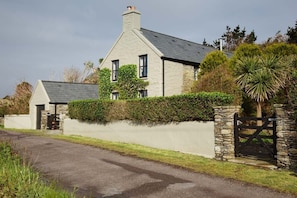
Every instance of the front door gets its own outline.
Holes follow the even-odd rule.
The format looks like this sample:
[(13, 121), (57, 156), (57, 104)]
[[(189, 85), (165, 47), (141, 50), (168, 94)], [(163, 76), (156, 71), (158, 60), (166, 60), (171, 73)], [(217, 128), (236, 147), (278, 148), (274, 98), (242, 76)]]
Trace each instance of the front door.
[(36, 115), (36, 129), (41, 129), (41, 121), (42, 113), (41, 112), (45, 109), (45, 105), (36, 105), (37, 114)]

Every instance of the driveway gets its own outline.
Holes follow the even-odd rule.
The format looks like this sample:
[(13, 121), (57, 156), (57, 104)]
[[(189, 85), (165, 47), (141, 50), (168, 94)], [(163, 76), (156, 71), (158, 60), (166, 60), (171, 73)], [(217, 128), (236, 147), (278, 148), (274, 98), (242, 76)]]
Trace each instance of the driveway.
[(232, 180), (195, 173), (182, 169), (158, 163), (121, 155), (117, 153), (84, 145), (76, 144), (44, 137), (35, 136), (13, 132), (8, 132), (0, 131), (0, 139), (9, 139), (13, 141), (17, 149), (30, 158), (34, 167), (48, 178), (55, 179), (66, 189), (71, 191), (76, 187), (78, 197), (94, 197), (98, 198), (102, 197), (119, 198), (137, 197), (158, 198), (195, 198), (199, 197), (208, 198), (233, 198), (237, 197), (244, 198), (255, 198), (259, 197), (264, 198), (274, 198), (279, 197), (288, 198), (293, 196), (283, 194), (264, 188)]

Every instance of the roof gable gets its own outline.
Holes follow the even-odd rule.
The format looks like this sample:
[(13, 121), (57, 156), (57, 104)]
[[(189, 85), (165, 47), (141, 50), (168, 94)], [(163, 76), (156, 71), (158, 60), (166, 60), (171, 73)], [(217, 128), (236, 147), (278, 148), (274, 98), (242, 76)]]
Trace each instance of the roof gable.
[(98, 85), (91, 84), (77, 83), (60, 82), (54, 81), (41, 81), (43, 85), (50, 100), (49, 104), (50, 103), (55, 104), (66, 104), (71, 101), (73, 100), (92, 99), (97, 99), (98, 97)]
[(170, 59), (180, 61), (189, 62), (198, 64), (201, 63), (205, 56), (210, 52), (216, 50), (215, 48), (206, 46), (196, 43), (178, 38), (160, 33), (149, 30), (142, 28), (141, 28), (140, 32), (142, 33), (144, 37), (148, 40), (159, 50), (164, 54), (163, 58), (168, 59)]

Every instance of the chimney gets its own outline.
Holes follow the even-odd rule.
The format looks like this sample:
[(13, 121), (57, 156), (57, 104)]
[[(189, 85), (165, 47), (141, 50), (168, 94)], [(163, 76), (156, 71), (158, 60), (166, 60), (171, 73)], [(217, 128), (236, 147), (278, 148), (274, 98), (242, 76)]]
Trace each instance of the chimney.
[(137, 10), (135, 6), (127, 6), (127, 11), (124, 12), (122, 16), (123, 16), (123, 32), (130, 31), (134, 29), (140, 30), (140, 19), (141, 13)]

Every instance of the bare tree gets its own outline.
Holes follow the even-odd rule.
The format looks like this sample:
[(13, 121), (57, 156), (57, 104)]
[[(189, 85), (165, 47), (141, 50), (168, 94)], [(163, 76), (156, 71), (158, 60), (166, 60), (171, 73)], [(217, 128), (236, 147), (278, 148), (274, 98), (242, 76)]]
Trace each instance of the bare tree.
[(65, 82), (82, 83), (90, 83), (94, 84), (98, 83), (98, 68), (100, 67), (95, 67), (93, 62), (89, 61), (88, 61), (84, 63), (84, 70), (82, 71), (79, 69), (74, 67), (66, 68), (64, 70), (64, 80)]

